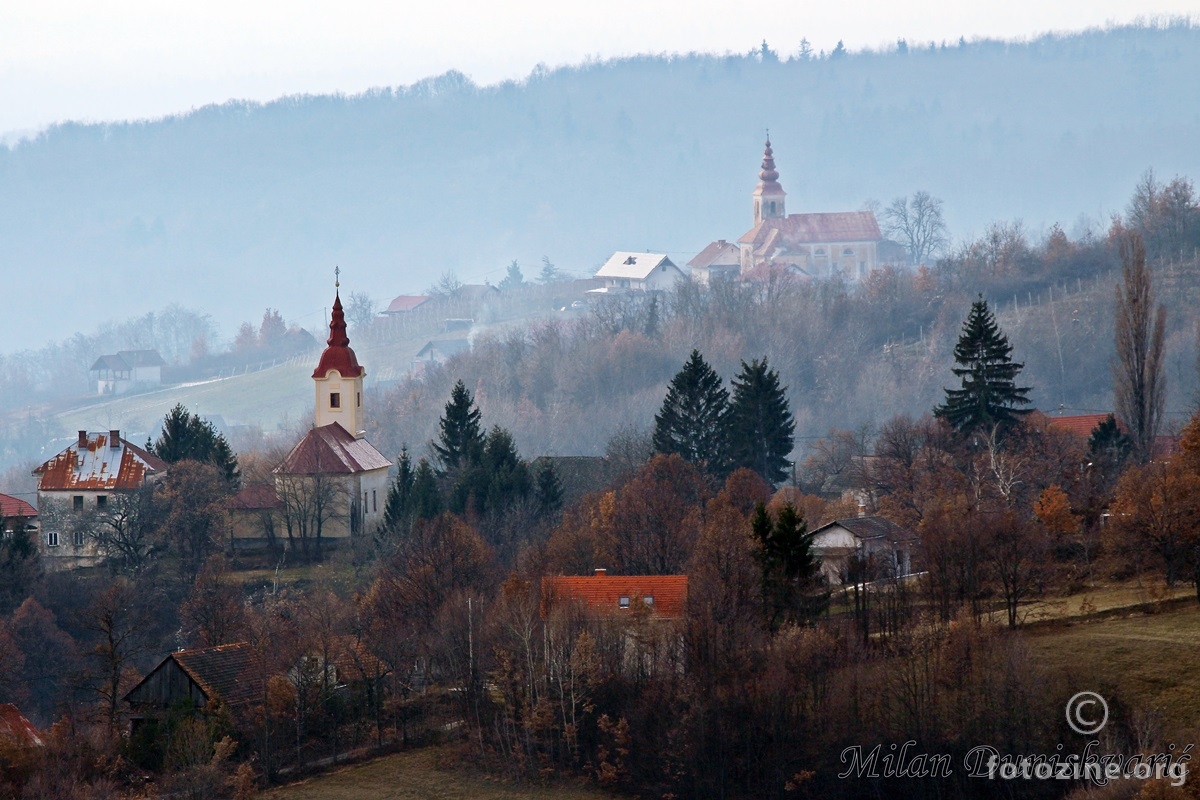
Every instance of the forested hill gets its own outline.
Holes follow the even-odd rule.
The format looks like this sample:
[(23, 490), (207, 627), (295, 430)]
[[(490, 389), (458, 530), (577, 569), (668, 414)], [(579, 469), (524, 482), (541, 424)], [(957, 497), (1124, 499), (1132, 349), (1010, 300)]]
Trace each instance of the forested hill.
[(7, 350), (27, 347), (176, 301), (212, 312), (225, 333), (272, 305), (290, 319), (319, 315), (334, 263), (342, 266), (346, 283), (379, 299), (423, 289), (448, 269), (467, 281), (499, 278), (514, 257), (533, 275), (543, 254), (567, 271), (589, 272), (615, 249), (659, 249), (684, 262), (713, 237), (735, 238), (747, 229), (764, 128), (769, 126), (790, 211), (852, 209), (924, 188), (943, 200), (952, 235), (967, 238), (994, 220), (1020, 217), (1034, 233), (1058, 220), (1069, 233), (1082, 213), (1103, 227), (1149, 166), (1163, 176), (1200, 174), (1200, 27), (1183, 23), (1043, 37), (1026, 43), (909, 44), (892, 50), (800, 59), (793, 43), (770, 42), (778, 51), (735, 56), (646, 56), (536, 72), (524, 81), (482, 88), (453, 73), (406, 87), (350, 96), (293, 97), (262, 105), (232, 102), (157, 121), (110, 124), (63, 124), (0, 152), (0, 265), (6, 278)]

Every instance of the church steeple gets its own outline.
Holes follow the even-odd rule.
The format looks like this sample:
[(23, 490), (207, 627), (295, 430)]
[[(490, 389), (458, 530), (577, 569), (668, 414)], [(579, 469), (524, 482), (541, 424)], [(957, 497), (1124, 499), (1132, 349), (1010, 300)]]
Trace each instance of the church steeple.
[(786, 217), (785, 202), (786, 193), (778, 181), (779, 175), (775, 165), (771, 143), (768, 131), (763, 157), (761, 170), (759, 174), (760, 182), (753, 193), (754, 225), (758, 225), (765, 219)]
[(357, 362), (356, 353), (349, 347), (350, 342), (339, 291), (335, 285), (335, 299), (331, 314), (329, 339), (312, 376), (315, 386), (316, 398), (316, 426), (320, 427), (337, 422), (348, 432), (357, 437), (362, 435), (362, 401), (363, 379), (367, 371)]

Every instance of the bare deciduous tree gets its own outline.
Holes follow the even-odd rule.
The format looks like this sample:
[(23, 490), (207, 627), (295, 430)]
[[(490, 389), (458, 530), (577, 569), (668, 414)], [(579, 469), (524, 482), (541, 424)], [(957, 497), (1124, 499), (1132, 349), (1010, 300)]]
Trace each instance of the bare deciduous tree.
[(1166, 392), (1164, 350), (1166, 310), (1164, 306), (1155, 304), (1151, 275), (1146, 263), (1145, 247), (1138, 233), (1124, 233), (1120, 238), (1123, 283), (1116, 288), (1114, 315), (1116, 355), (1113, 368), (1115, 402), (1117, 414), (1128, 428), (1138, 460), (1144, 462), (1150, 459), (1154, 439), (1162, 421)]
[(932, 196), (926, 191), (922, 190), (915, 193), (911, 199), (903, 197), (894, 199), (883, 212), (884, 229), (887, 234), (900, 240), (908, 249), (912, 264), (923, 264), (931, 256), (942, 250), (948, 243), (948, 234), (942, 211), (942, 200)]

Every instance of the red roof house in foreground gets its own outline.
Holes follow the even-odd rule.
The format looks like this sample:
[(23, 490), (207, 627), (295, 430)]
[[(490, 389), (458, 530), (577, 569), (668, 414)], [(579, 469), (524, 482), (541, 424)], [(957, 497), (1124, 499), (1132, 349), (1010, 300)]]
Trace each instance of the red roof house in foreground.
[(542, 608), (545, 615), (556, 602), (576, 602), (589, 615), (602, 618), (618, 618), (642, 607), (647, 608), (654, 619), (678, 619), (684, 616), (688, 590), (688, 577), (684, 575), (668, 575), (638, 576), (608, 575), (606, 569), (597, 569), (592, 576), (555, 576), (542, 578)]

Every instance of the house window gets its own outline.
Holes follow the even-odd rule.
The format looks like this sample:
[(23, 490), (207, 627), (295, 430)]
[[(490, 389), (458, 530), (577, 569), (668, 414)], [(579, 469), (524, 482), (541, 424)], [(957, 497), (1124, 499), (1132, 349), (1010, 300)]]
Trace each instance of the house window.
[(643, 598), (643, 603), (647, 606), (654, 606), (654, 599), (653, 595), (645, 595)]
[(843, 253), (843, 255), (848, 256), (853, 256), (855, 251), (851, 248), (844, 248)]
[(826, 254), (824, 249), (823, 248), (820, 248), (816, 249), (815, 254), (818, 257), (825, 257)]
[(59, 546), (59, 536), (57, 531), (52, 530), (47, 532), (46, 537), (48, 547), (55, 547)]
[(73, 532), (73, 545), (76, 547), (82, 547), (85, 542), (85, 535), (83, 530), (78, 529)]
[(77, 495), (72, 497), (73, 505), (73, 509), (78, 511), (83, 509), (84, 505), (84, 497), (81, 495)]
[(329, 402), (330, 408), (340, 408), (340, 393), (336, 392), (331, 392)]
[(372, 489), (371, 493), (372, 499), (372, 511), (377, 513), (377, 490)]
[(630, 607), (630, 596), (619, 596), (619, 608), (626, 609)]
[(107, 507), (107, 496), (103, 495), (97, 495), (96, 502), (97, 508), (103, 509)]
[(361, 392), (357, 393), (356, 394), (356, 406), (360, 408), (361, 408), (362, 404), (361, 399)]

